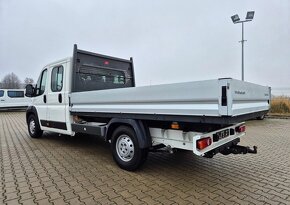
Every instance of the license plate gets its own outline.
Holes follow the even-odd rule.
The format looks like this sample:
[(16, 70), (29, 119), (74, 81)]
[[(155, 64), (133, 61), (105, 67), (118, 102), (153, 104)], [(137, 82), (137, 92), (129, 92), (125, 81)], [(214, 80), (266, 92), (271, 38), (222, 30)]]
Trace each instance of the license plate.
[(228, 129), (224, 130), (221, 131), (216, 133), (216, 137), (217, 136), (219, 140), (227, 137), (230, 135), (230, 130)]

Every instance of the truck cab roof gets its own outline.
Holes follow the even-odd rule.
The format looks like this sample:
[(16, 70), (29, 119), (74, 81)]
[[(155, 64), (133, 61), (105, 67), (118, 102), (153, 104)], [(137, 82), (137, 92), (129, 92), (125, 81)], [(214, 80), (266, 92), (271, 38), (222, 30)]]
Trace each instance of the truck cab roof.
[(61, 63), (66, 62), (72, 61), (72, 57), (67, 57), (62, 59), (61, 59), (50, 63), (44, 66), (44, 68), (45, 68), (56, 65)]

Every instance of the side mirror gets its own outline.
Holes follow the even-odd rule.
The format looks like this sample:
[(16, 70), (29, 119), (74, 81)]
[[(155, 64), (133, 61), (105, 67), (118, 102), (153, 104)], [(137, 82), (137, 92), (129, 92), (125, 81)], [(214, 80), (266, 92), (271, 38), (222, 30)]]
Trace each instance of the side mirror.
[(33, 97), (34, 92), (34, 88), (32, 84), (28, 84), (27, 86), (26, 84), (26, 89), (25, 96), (28, 97)]

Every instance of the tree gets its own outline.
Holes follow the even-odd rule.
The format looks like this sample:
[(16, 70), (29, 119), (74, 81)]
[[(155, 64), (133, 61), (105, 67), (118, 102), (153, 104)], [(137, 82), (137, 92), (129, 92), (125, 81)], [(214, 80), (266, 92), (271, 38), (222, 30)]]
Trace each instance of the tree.
[(12, 71), (12, 73), (8, 74), (2, 79), (1, 83), (1, 87), (4, 89), (19, 89), (21, 86), (21, 82), (18, 77), (19, 76), (15, 75)]
[(33, 84), (34, 82), (34, 80), (32, 78), (26, 77), (24, 81), (25, 86), (26, 85), (29, 84)]

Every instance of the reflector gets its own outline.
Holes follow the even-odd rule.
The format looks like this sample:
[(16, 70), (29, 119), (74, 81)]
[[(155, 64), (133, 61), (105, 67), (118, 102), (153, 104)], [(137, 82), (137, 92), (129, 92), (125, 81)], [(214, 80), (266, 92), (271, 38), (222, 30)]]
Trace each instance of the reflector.
[(174, 129), (179, 129), (180, 128), (178, 123), (177, 122), (173, 122), (171, 125), (171, 128)]

